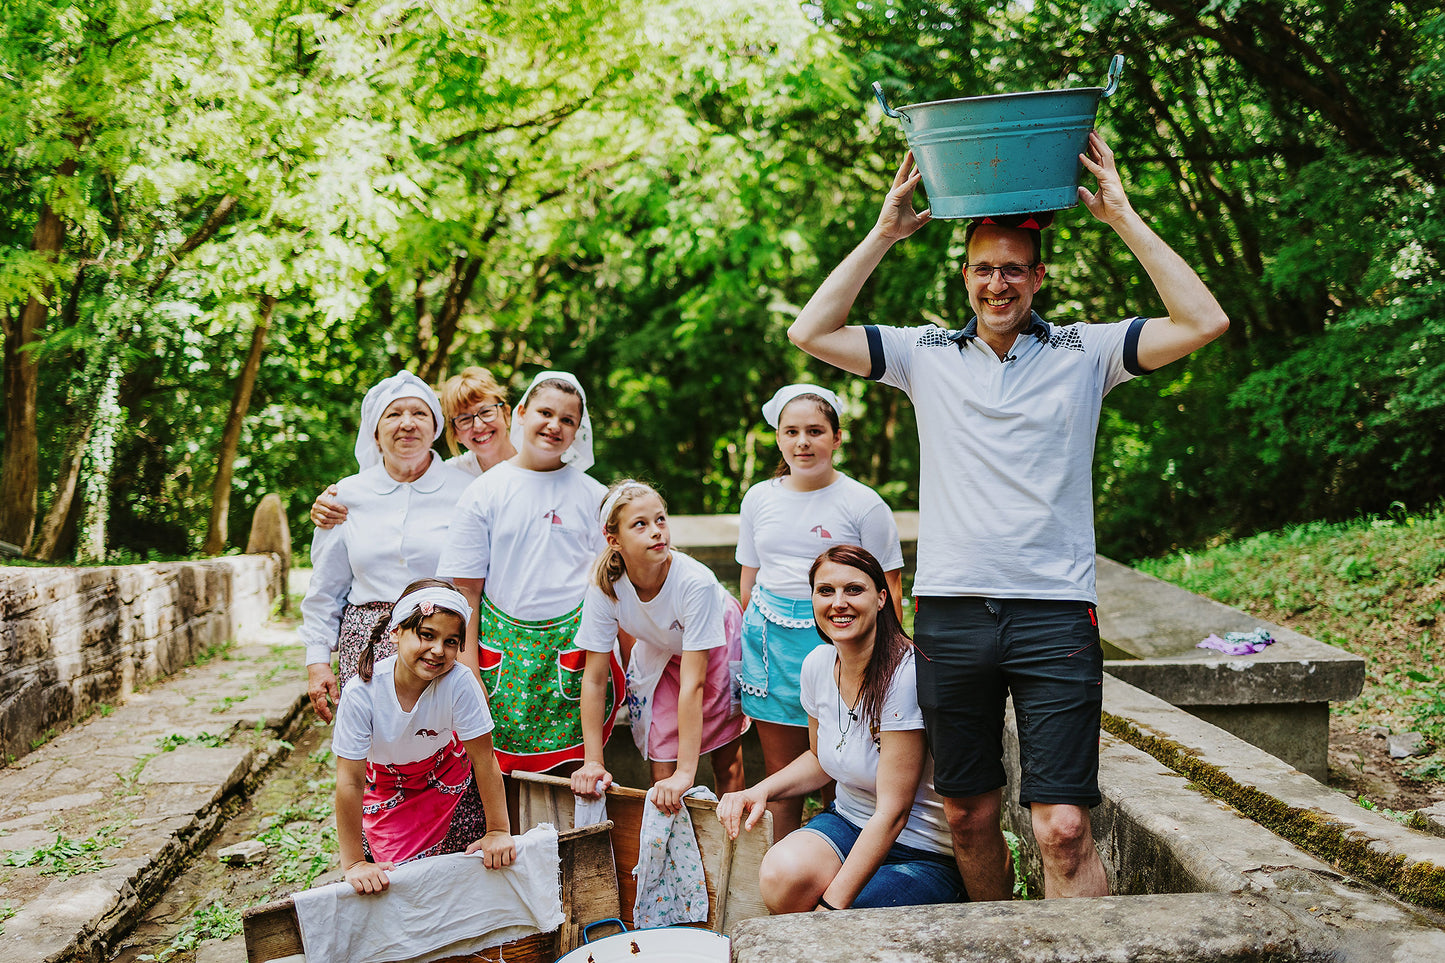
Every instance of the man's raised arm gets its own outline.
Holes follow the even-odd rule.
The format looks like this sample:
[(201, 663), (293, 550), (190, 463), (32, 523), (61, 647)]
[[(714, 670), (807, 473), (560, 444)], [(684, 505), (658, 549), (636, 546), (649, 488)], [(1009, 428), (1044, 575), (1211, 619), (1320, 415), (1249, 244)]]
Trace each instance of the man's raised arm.
[(793, 344), (816, 358), (854, 374), (868, 375), (871, 365), (866, 336), (861, 326), (847, 326), (847, 317), (864, 283), (894, 243), (911, 235), (930, 220), (930, 211), (913, 211), (912, 196), (921, 179), (910, 151), (897, 172), (876, 224), (867, 236), (829, 276), (810, 299), (789, 329), (788, 335)]
[(1218, 338), (1229, 328), (1228, 316), (1194, 270), (1142, 220), (1127, 199), (1112, 152), (1096, 131), (1089, 138), (1089, 154), (1079, 156), (1084, 166), (1099, 180), (1097, 193), (1080, 187), (1079, 198), (1098, 219), (1112, 226), (1149, 275), (1168, 313), (1168, 317), (1150, 319), (1141, 330), (1138, 346), (1138, 361), (1145, 370), (1155, 370), (1192, 352)]

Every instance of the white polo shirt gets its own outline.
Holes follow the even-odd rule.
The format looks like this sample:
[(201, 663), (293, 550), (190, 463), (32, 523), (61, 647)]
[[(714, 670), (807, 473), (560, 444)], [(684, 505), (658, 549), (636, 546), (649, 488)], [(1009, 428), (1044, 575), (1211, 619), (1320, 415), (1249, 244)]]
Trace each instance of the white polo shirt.
[(1087, 601), (1096, 604), (1092, 491), (1092, 459), (1103, 396), (1117, 385), (1145, 372), (1137, 364), (1137, 342), (1145, 317), (1104, 324), (1050, 325), (1034, 314), (1033, 325), (1016, 339), (1004, 362), (976, 334), (976, 319), (960, 332), (929, 325), (913, 327), (866, 326), (872, 366), (869, 377), (907, 392), (915, 408), (920, 444), (920, 525), (915, 596), (975, 596)]

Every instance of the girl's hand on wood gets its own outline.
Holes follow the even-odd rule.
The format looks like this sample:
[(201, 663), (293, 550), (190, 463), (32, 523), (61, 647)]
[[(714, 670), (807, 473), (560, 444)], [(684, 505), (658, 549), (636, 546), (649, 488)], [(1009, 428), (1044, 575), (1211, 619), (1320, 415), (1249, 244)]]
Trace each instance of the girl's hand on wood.
[(480, 851), (483, 855), (484, 865), (489, 869), (496, 869), (510, 866), (515, 859), (516, 852), (514, 836), (499, 829), (488, 832), (480, 839), (469, 845), (466, 851), (469, 854)]
[(347, 868), (344, 875), (346, 880), (358, 894), (379, 893), (385, 891), (389, 885), (388, 871), (394, 869), (394, 862), (372, 863), (361, 861)]
[(675, 815), (683, 806), (683, 795), (694, 786), (693, 776), (680, 771), (654, 784), (653, 803), (663, 812), (669, 815)]
[(597, 784), (600, 779), (604, 791), (613, 784), (613, 778), (601, 763), (595, 762), (587, 762), (571, 775), (571, 789), (574, 794), (589, 799), (594, 799), (598, 798)]
[(751, 832), (767, 808), (768, 796), (755, 787), (743, 791), (725, 794), (719, 802), (717, 809), (717, 816), (731, 840), (735, 839), (741, 828)]

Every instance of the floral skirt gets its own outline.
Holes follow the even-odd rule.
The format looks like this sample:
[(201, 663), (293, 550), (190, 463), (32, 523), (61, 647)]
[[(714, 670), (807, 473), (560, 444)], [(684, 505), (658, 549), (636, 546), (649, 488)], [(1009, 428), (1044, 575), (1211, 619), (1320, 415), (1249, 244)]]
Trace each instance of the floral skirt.
[[(484, 597), (479, 614), (479, 654), (482, 683), (496, 728), (492, 735), (497, 758), (503, 774), (518, 770), (540, 773), (584, 757), (580, 704), (583, 671), (587, 653), (573, 643), (580, 622), (581, 606), (556, 619), (529, 621), (511, 618)], [(604, 741), (610, 737), (619, 693), (624, 692), (622, 668), (615, 655), (611, 659), (611, 682), (605, 712)]]
[[(359, 659), (378, 624), (384, 626), (389, 621), (394, 602), (374, 601), (357, 606), (349, 603), (343, 609), (338, 636), (338, 673), (339, 685), (343, 688), (352, 677), (356, 675)], [(389, 634), (383, 634), (374, 655), (373, 665), (396, 652), (394, 643)]]

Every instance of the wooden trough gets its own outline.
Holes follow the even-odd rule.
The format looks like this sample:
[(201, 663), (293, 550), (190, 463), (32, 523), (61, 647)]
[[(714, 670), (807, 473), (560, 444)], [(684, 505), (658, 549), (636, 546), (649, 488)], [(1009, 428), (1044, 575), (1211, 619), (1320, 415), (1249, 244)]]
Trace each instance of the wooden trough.
[[(513, 774), (519, 785), (519, 835), (542, 823), (551, 823), (559, 830), (560, 889), (564, 921), (558, 930), (512, 941), (474, 955), (447, 958), (446, 963), (551, 963), (584, 943), (583, 928), (603, 920), (622, 919), (630, 928), (636, 889), (631, 870), (637, 865), (645, 791), (617, 786), (607, 792), (608, 821), (579, 829), (573, 828), (573, 798), (568, 779), (519, 772)], [(760, 861), (772, 841), (771, 815), (766, 815), (755, 832), (741, 834), (736, 841), (729, 840), (716, 818), (714, 801), (686, 800), (703, 860), (709, 905), (707, 928), (726, 935), (740, 920), (768, 914), (758, 887)], [(291, 898), (244, 910), (243, 923), (248, 963), (267, 963), (303, 954), (300, 927)], [(591, 937), (609, 935), (615, 928), (597, 928)]]

